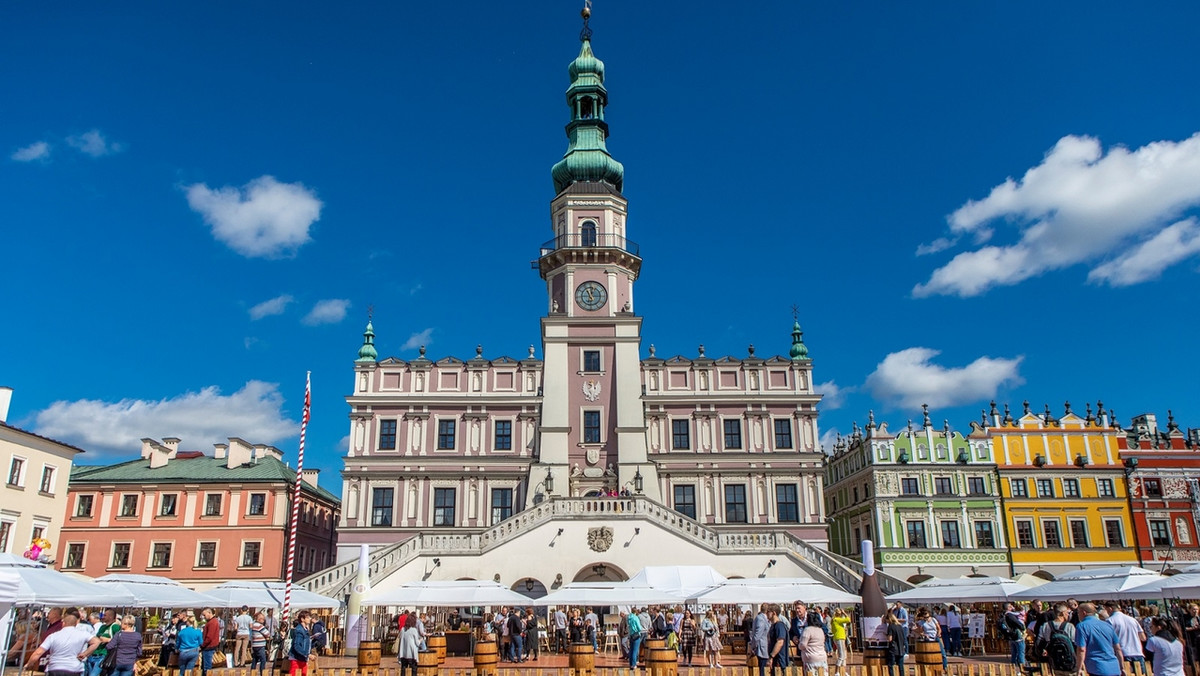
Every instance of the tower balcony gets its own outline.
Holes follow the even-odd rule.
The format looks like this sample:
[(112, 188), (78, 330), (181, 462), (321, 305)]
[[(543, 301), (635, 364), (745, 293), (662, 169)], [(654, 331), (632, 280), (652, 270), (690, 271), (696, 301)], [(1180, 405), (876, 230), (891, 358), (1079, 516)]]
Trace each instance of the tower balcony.
[(531, 263), (531, 267), (538, 269), (544, 278), (553, 270), (564, 264), (609, 264), (621, 266), (631, 271), (635, 278), (639, 274), (642, 261), (638, 244), (621, 236), (609, 234), (579, 232), (561, 235), (542, 244), (540, 248), (539, 259)]

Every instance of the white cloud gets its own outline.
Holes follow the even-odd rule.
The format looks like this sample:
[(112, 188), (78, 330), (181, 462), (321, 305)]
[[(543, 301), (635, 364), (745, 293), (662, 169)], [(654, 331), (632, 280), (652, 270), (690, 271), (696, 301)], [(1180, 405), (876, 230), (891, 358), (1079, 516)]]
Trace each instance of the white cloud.
[(1105, 283), (1115, 287), (1131, 285), (1158, 278), (1163, 270), (1200, 252), (1200, 223), (1193, 217), (1168, 226), (1149, 239), (1120, 254), (1117, 258), (1101, 265), (1091, 271), (1088, 278), (1090, 282)]
[(1167, 224), (1186, 209), (1200, 205), (1200, 132), (1181, 142), (1157, 141), (1133, 150), (1118, 146), (1110, 148), (1106, 156), (1097, 138), (1064, 136), (1037, 166), (1028, 169), (1019, 181), (1009, 178), (982, 200), (968, 202), (948, 217), (952, 236), (973, 235), (977, 245), (991, 237), (997, 222), (1012, 222), (1022, 229), (1017, 243), (1007, 245), (991, 245), (958, 254), (951, 261), (934, 271), (928, 281), (913, 288), (914, 296), (946, 295), (976, 296), (997, 285), (1014, 285), (1044, 272), (1117, 255), (1133, 240), (1153, 240)]
[(836, 428), (829, 428), (821, 434), (819, 439), (820, 447), (825, 454), (832, 454), (837, 440), (840, 434)]
[(80, 135), (73, 135), (66, 138), (67, 144), (82, 153), (95, 158), (119, 152), (125, 148), (122, 144), (110, 141), (97, 129), (93, 129)]
[(344, 319), (351, 304), (349, 300), (343, 299), (325, 299), (317, 302), (312, 309), (301, 321), (306, 325), (313, 326), (340, 322)]
[(831, 380), (823, 383), (816, 384), (813, 389), (818, 393), (824, 395), (821, 404), (821, 408), (825, 410), (832, 410), (840, 408), (844, 405), (847, 393), (855, 389), (838, 386), (835, 381)]
[(434, 329), (431, 327), (412, 334), (400, 348), (402, 350), (411, 350), (416, 349), (422, 346), (429, 346), (432, 342), (432, 334)]
[(940, 237), (929, 243), (919, 245), (915, 253), (917, 257), (933, 254), (948, 249), (956, 245), (958, 239), (954, 238)]
[(109, 402), (96, 400), (58, 401), (35, 415), (35, 429), (37, 433), (69, 442), (84, 448), (88, 453), (85, 457), (89, 462), (98, 456), (131, 455), (140, 451), (140, 438), (180, 437), (189, 449), (208, 451), (211, 444), (236, 436), (251, 442), (272, 444), (298, 434), (299, 424), (285, 417), (282, 411), (283, 399), (277, 384), (251, 380), (238, 391), (226, 396), (215, 386), (157, 401), (132, 399)]
[(12, 160), (20, 162), (30, 162), (38, 160), (48, 160), (51, 152), (49, 144), (43, 141), (38, 141), (19, 149), (10, 156)]
[(257, 304), (249, 309), (249, 313), (251, 320), (257, 320), (269, 316), (279, 315), (284, 313), (288, 305), (294, 301), (294, 297), (288, 294), (284, 294)]
[(981, 357), (963, 367), (948, 368), (931, 362), (941, 351), (920, 347), (913, 347), (887, 355), (867, 378), (865, 385), (877, 399), (908, 408), (914, 408), (926, 403), (932, 407), (953, 406), (995, 397), (998, 389), (1003, 385), (1015, 386), (1025, 382), (1018, 372), (1023, 356), (1010, 359)]
[(337, 445), (337, 448), (340, 453), (344, 453), (348, 452), (349, 447), (350, 435), (346, 435), (340, 439)]
[(300, 183), (280, 183), (273, 176), (265, 175), (251, 181), (241, 188), (226, 186), (214, 190), (203, 184), (194, 184), (186, 188), (187, 198), (190, 207), (201, 215), (211, 227), (215, 238), (243, 256), (273, 258), (290, 255), (310, 240), (309, 229), (319, 219), (323, 204), (312, 191)]

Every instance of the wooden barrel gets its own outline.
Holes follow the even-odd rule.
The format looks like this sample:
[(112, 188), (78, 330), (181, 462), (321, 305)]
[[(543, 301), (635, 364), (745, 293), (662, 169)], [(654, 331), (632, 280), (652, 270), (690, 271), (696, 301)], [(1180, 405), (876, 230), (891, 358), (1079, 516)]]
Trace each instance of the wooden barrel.
[(641, 653), (640, 657), (643, 662), (647, 661), (651, 649), (659, 648), (657, 649), (665, 648), (666, 643), (665, 639), (647, 638), (642, 641), (641, 648)]
[(475, 643), (473, 662), (475, 671), (482, 676), (484, 674), (495, 674), (497, 670), (499, 659), (498, 646), (495, 640), (482, 640)]
[(427, 638), (427, 646), (430, 651), (435, 651), (438, 655), (439, 665), (444, 664), (447, 653), (447, 640), (444, 634), (432, 635)]
[(650, 648), (646, 666), (650, 676), (677, 676), (678, 666), (678, 656), (676, 650), (671, 648), (662, 647), (660, 648)]
[(417, 662), (417, 676), (437, 676), (440, 668), (437, 652), (432, 650), (419, 651)]
[(568, 650), (569, 659), (568, 664), (569, 668), (578, 672), (591, 674), (594, 670), (595, 662), (594, 650), (590, 642), (576, 642), (570, 644)]
[(381, 643), (378, 641), (360, 641), (357, 659), (357, 663), (360, 668), (365, 667), (378, 667), (381, 662)]
[(863, 649), (863, 664), (865, 676), (888, 676), (887, 657), (887, 645), (867, 643)]
[(910, 643), (910, 651), (914, 654), (919, 676), (940, 676), (943, 672), (943, 660), (939, 641), (920, 640)]

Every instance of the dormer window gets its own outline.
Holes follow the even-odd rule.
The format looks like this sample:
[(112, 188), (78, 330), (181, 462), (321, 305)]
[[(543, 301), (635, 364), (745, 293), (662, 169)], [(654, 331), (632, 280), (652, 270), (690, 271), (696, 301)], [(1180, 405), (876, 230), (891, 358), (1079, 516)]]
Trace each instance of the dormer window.
[(593, 221), (584, 221), (581, 225), (581, 246), (588, 246), (593, 247), (597, 245), (597, 232), (596, 223)]

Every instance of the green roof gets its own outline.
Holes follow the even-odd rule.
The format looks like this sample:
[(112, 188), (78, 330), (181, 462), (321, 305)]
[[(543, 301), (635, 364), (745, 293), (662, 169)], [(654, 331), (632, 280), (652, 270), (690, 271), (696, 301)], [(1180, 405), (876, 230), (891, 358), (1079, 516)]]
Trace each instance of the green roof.
[[(70, 483), (199, 483), (206, 482), (229, 483), (294, 483), (297, 472), (282, 461), (271, 456), (262, 457), (256, 462), (233, 468), (226, 468), (226, 460), (204, 455), (181, 452), (176, 458), (172, 459), (163, 467), (151, 468), (149, 458), (102, 466), (74, 465), (70, 474)], [(304, 488), (323, 498), (340, 504), (340, 498), (323, 488), (304, 482)]]

